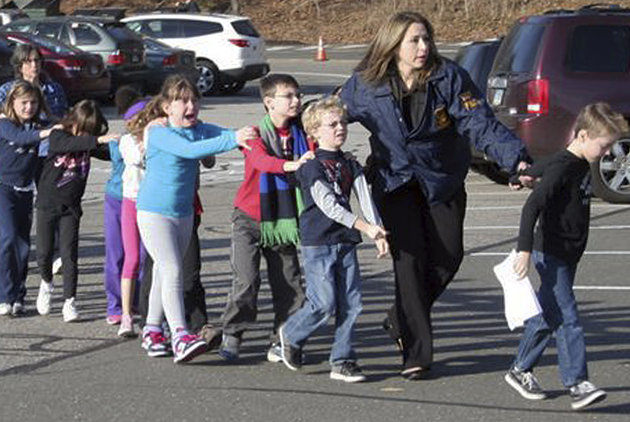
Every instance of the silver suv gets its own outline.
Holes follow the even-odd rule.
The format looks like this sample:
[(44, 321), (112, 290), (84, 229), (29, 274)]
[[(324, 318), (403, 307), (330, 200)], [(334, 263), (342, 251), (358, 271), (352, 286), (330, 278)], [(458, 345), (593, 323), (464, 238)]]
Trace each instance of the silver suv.
[(165, 13), (151, 13), (129, 17), (121, 20), (132, 30), (159, 40), (170, 46), (194, 51), (196, 55), (196, 62), (200, 75), (197, 86), (205, 96), (217, 92), (226, 94), (235, 93), (242, 89), (247, 81), (259, 78), (267, 74), (270, 68), (265, 58), (265, 43), (249, 19), (244, 17), (216, 14)]

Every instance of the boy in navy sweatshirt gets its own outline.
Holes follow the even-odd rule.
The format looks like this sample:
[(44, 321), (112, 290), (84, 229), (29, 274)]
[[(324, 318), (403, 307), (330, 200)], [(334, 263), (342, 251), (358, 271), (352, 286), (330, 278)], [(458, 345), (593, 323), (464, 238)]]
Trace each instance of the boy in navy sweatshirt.
[[(375, 241), (379, 257), (385, 256), (389, 250), (385, 231), (372, 201), (368, 187), (360, 165), (356, 161), (346, 158), (341, 150), (347, 135), (347, 123), (345, 107), (337, 97), (329, 97), (309, 105), (303, 116), (303, 124), (307, 133), (319, 146), (315, 153), (315, 159), (307, 162), (298, 169), (296, 176), (302, 190), (304, 206), (300, 219), (301, 248), (306, 279), (306, 294), (307, 300), (301, 308), (293, 314), (279, 330), (283, 361), (288, 368), (295, 371), (301, 366), (302, 348), (311, 334), (326, 323), (329, 317), (335, 313), (336, 323), (334, 339), (330, 356), (331, 378), (347, 382), (359, 382), (366, 379), (356, 361), (356, 357), (352, 344), (355, 322), (361, 310), (361, 280), (355, 246), (361, 241), (360, 231)], [(356, 195), (365, 220), (353, 214), (350, 205), (350, 194), (353, 190)]]

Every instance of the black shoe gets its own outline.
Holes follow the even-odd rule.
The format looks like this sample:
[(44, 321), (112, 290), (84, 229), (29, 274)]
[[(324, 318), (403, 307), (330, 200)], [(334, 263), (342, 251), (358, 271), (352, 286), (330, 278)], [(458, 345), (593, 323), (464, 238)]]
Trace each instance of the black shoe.
[(285, 336), (283, 330), (285, 326), (281, 326), (278, 331), (278, 336), (280, 340), (281, 348), (281, 354), (283, 363), (291, 370), (296, 371), (301, 368), (302, 364), (302, 353), (301, 348), (295, 347), (291, 344)]
[(541, 400), (547, 398), (546, 394), (540, 386), (532, 371), (522, 372), (512, 367), (504, 377), (505, 381), (519, 393), (523, 397), (530, 400)]
[(422, 367), (413, 367), (405, 369), (401, 372), (402, 377), (410, 381), (414, 381), (423, 379), (427, 378), (427, 374), (429, 373), (429, 369)]
[(360, 367), (356, 362), (352, 361), (347, 361), (340, 364), (332, 366), (330, 374), (330, 378), (334, 380), (338, 380), (343, 381), (349, 383), (355, 383), (365, 381), (366, 378), (362, 371)]
[(398, 331), (391, 322), (389, 317), (385, 317), (383, 321), (382, 326), (389, 336), (395, 343), (398, 349), (402, 354), (403, 348), (402, 337)]
[(570, 388), (570, 394), (572, 401), (571, 406), (573, 410), (579, 410), (590, 405), (601, 401), (606, 398), (606, 392), (603, 390), (598, 388), (589, 381), (583, 381)]
[(216, 327), (209, 323), (203, 325), (197, 334), (200, 337), (206, 342), (208, 347), (208, 351), (215, 349), (221, 344), (222, 340), (222, 330)]

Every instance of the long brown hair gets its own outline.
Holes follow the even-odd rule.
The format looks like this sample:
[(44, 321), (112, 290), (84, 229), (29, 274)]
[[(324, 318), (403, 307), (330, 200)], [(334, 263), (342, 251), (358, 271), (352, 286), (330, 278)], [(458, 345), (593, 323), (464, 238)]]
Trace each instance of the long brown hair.
[(416, 12), (407, 11), (394, 14), (381, 26), (369, 46), (366, 54), (355, 69), (368, 84), (379, 85), (386, 80), (390, 71), (396, 69), (396, 60), (398, 49), (409, 27), (415, 23), (422, 24), (426, 29), (429, 38), (428, 42), (429, 46), (427, 61), (423, 68), (418, 71), (418, 82), (425, 83), (432, 71), (438, 67), (441, 62), (434, 39), (434, 29), (428, 19)]
[(14, 103), (18, 97), (27, 96), (32, 96), (38, 99), (38, 107), (32, 119), (36, 123), (43, 123), (40, 119), (41, 114), (49, 115), (49, 111), (46, 104), (42, 91), (36, 85), (24, 80), (19, 80), (14, 83), (9, 92), (6, 99), (3, 112), (7, 118), (16, 124), (22, 125), (22, 124), (14, 109)]
[(77, 135), (81, 133), (86, 133), (95, 136), (100, 136), (106, 134), (108, 130), (108, 123), (95, 101), (91, 100), (82, 100), (73, 106), (63, 119), (60, 122), (65, 131)]

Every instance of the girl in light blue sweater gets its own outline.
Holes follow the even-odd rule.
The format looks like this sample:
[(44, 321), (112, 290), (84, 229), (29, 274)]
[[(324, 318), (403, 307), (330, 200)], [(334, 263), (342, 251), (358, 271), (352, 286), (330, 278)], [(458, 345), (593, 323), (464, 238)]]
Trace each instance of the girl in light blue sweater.
[(143, 333), (142, 345), (150, 357), (163, 356), (169, 353), (167, 342), (163, 335), (161, 325), (165, 316), (172, 334), (172, 349), (175, 362), (187, 362), (207, 350), (207, 344), (197, 336), (187, 332), (183, 302), (182, 258), (190, 240), (193, 221), (193, 203), (199, 159), (234, 149), (239, 146), (247, 148), (246, 140), (256, 136), (254, 128), (246, 127), (236, 131), (198, 122), (199, 96), (197, 88), (183, 77), (176, 75), (165, 81), (160, 95), (163, 99), (163, 108), (168, 117), (154, 120), (145, 128), (146, 171), (137, 196), (137, 217), (140, 234), (146, 248), (154, 263), (148, 313)]

